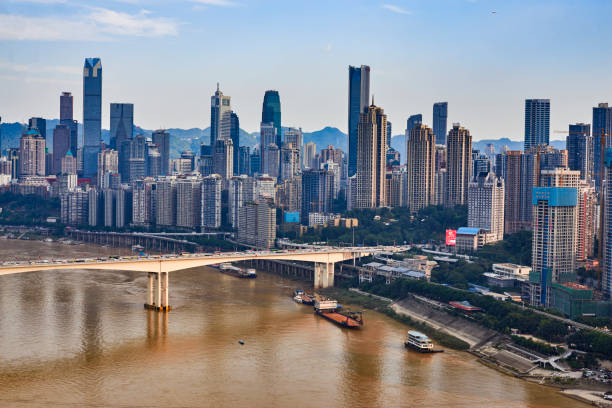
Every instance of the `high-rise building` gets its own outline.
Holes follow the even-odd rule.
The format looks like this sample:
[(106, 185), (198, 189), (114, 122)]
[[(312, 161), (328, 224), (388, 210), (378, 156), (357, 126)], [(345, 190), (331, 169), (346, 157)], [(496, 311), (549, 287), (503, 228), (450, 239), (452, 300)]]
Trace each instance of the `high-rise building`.
[[(612, 146), (612, 107), (608, 107), (608, 103), (599, 103), (597, 107), (593, 107), (592, 131), (593, 161), (595, 185), (598, 192), (601, 185), (602, 161), (602, 150)], [(604, 139), (604, 143), (602, 145), (602, 138)]]
[(446, 145), (447, 124), (448, 110), (448, 102), (438, 102), (433, 104), (433, 131), (436, 138), (436, 143), (442, 145)]
[(60, 173), (63, 174), (68, 174), (75, 175), (77, 174), (76, 159), (72, 154), (73, 153), (69, 150), (68, 150), (62, 159), (61, 163), (60, 164)]
[(214, 147), (215, 141), (221, 137), (221, 123), (226, 113), (231, 111), (231, 96), (226, 96), (220, 91), (218, 82), (217, 84), (217, 89), (215, 93), (211, 98), (211, 113), (210, 136), (210, 145)]
[(386, 205), (386, 182), (385, 184), (386, 170), (387, 134), (387, 117), (384, 113), (383, 109), (372, 104), (361, 116), (358, 129), (357, 156), (357, 191), (356, 204), (357, 208), (374, 208)]
[(192, 176), (183, 178), (177, 180), (176, 185), (176, 226), (181, 227), (194, 229), (201, 226), (202, 207), (203, 201), (202, 187), (203, 183), (201, 178)]
[[(118, 149), (124, 141), (133, 139), (134, 124), (133, 119), (134, 105), (130, 103), (110, 103), (110, 147), (113, 149)], [(123, 160), (128, 158), (119, 158)]]
[(333, 174), (323, 169), (319, 170), (309, 169), (302, 172), (302, 200), (301, 221), (304, 225), (308, 225), (309, 213), (329, 213), (332, 211), (333, 199), (333, 191), (334, 185)]
[(392, 123), (389, 121), (387, 121), (387, 149), (388, 151), (391, 147), (392, 135)]
[(348, 177), (353, 176), (357, 172), (358, 138), (358, 129), (361, 118), (361, 114), (367, 110), (370, 100), (370, 66), (363, 65), (360, 67), (349, 66), (349, 76), (348, 115), (348, 148), (349, 152), (348, 167)]
[(28, 130), (37, 130), (45, 141), (47, 140), (46, 125), (46, 120), (42, 118), (38, 117), (33, 117), (29, 119), (28, 124)]
[(62, 224), (77, 226), (88, 224), (89, 204), (89, 193), (81, 190), (76, 190), (63, 194), (60, 198), (60, 216)]
[(228, 214), (229, 222), (235, 230), (241, 229), (239, 214), (240, 210), (245, 203), (253, 200), (253, 194), (254, 180), (246, 175), (233, 176), (229, 181), (228, 202)]
[(603, 222), (603, 267), (601, 279), (601, 283), (603, 298), (607, 300), (612, 300), (612, 211), (609, 210), (612, 209), (612, 148), (606, 148), (604, 156), (604, 161), (605, 171), (604, 178), (606, 186), (603, 190), (604, 196), (604, 206), (606, 210), (604, 213)]
[(532, 147), (549, 144), (550, 124), (550, 99), (525, 99), (525, 132), (524, 149), (526, 150)]
[(262, 122), (260, 126), (260, 142), (261, 164), (260, 173), (267, 174), (273, 177), (278, 177), (279, 161), (275, 161), (278, 154), (279, 145), (276, 144), (277, 138), (277, 130), (272, 122), (268, 123)]
[(594, 254), (594, 243), (596, 231), (597, 215), (596, 207), (597, 205), (597, 197), (594, 186), (581, 179), (578, 190), (578, 195), (577, 246), (576, 259), (582, 261), (592, 257)]
[(155, 205), (154, 192), (156, 188), (156, 182), (152, 179), (144, 179), (133, 182), (132, 191), (132, 223), (139, 226), (149, 226), (155, 222)]
[(174, 226), (176, 223), (176, 177), (169, 176), (158, 179), (154, 193), (155, 211), (155, 221), (158, 226)]
[(221, 224), (222, 189), (223, 179), (219, 174), (213, 174), (204, 178), (202, 182), (201, 207), (201, 226), (204, 228), (219, 228)]
[(146, 163), (146, 170), (145, 172), (147, 177), (153, 177), (153, 178), (161, 176), (162, 174), (161, 170), (162, 166), (161, 154), (157, 145), (150, 143), (152, 144), (147, 144), (146, 154), (147, 156), (145, 161)]
[(488, 172), (489, 173), (482, 172), (469, 185), (468, 210), (468, 227), (484, 229), (495, 235), (495, 240), (502, 240), (504, 233), (504, 199), (505, 193), (504, 180), (498, 177), (494, 173)]
[(239, 152), (238, 163), (239, 163), (237, 175), (251, 175), (250, 170), (250, 146), (239, 146)]
[(160, 129), (153, 132), (152, 137), (153, 143), (157, 145), (161, 156), (161, 175), (165, 176), (170, 174), (170, 169), (169, 165), (170, 161), (170, 135), (166, 130)]
[(341, 166), (342, 164), (342, 160), (343, 152), (341, 148), (336, 148), (332, 145), (328, 145), (327, 148), (321, 150), (319, 157), (320, 164), (322, 164), (330, 161), (335, 163)]
[(291, 179), (297, 175), (300, 172), (299, 149), (291, 143), (284, 143), (282, 148), (280, 152), (281, 170), (280, 178), (283, 180)]
[(472, 167), (471, 163), (472, 153), (472, 138), (469, 131), (458, 124), (460, 123), (454, 123), (452, 129), (448, 132), (447, 149), (447, 181), (445, 199), (445, 206), (450, 207), (467, 204), (469, 183), (472, 178)]
[(213, 172), (219, 175), (225, 180), (230, 179), (233, 175), (233, 171), (234, 147), (231, 139), (217, 139), (213, 147)]
[(280, 97), (278, 91), (272, 90), (268, 90), (265, 92), (262, 109), (262, 118), (261, 123), (272, 123), (276, 131), (276, 138), (274, 142), (279, 149), (282, 144), (281, 111)]
[(276, 186), (276, 194), (275, 203), (278, 208), (282, 209), (283, 213), (292, 212), (300, 212), (302, 203), (302, 179), (301, 175), (284, 181)]
[(258, 201), (245, 203), (243, 207), (239, 209), (240, 219), (239, 223), (242, 227), (238, 230), (237, 237), (240, 242), (257, 248), (268, 249), (273, 247), (276, 239), (276, 210), (272, 204), (266, 200), (260, 200)]
[(100, 152), (101, 136), (102, 96), (102, 71), (101, 60), (98, 58), (86, 58), (84, 63), (83, 80), (83, 173), (85, 177), (91, 177), (96, 175), (97, 171), (96, 165), (98, 153)]
[(418, 124), (422, 124), (422, 114), (416, 114), (410, 116), (407, 121), (406, 132), (406, 134), (407, 138), (410, 134), (410, 131)]
[(53, 132), (53, 156), (52, 173), (57, 174), (61, 172), (61, 166), (62, 160), (65, 156), (68, 151), (71, 151), (70, 146), (70, 141), (71, 135), (70, 128), (66, 125), (59, 123), (55, 128)]
[(252, 178), (253, 177), (261, 172), (261, 148), (259, 148), (255, 147), (250, 155), (250, 167), (249, 174)]
[(578, 182), (579, 173), (565, 169), (543, 170), (542, 175), (544, 187), (534, 187), (532, 191), (533, 218), (532, 271), (529, 278), (529, 284), (526, 288), (530, 304), (550, 306), (550, 291), (551, 283), (567, 282), (575, 271), (577, 233), (577, 202), (578, 192), (575, 186)]
[(388, 171), (386, 174), (386, 179), (387, 201), (386, 205), (390, 207), (397, 207), (404, 206), (405, 203), (403, 199), (405, 195), (404, 194), (404, 182), (402, 174), (400, 171)]
[(301, 128), (297, 129), (292, 127), (290, 127), (285, 130), (284, 135), (284, 143), (292, 143), (294, 147), (298, 149), (299, 155), (299, 165), (302, 169), (303, 151), (303, 134)]
[(239, 168), (239, 129), (240, 131), (239, 122), (239, 118), (233, 111), (225, 112), (221, 121), (221, 126), (220, 139), (231, 139), (233, 144), (233, 157), (232, 162), (233, 170), (233, 174), (238, 174)]
[(476, 180), (476, 179), (480, 173), (487, 173), (493, 170), (491, 162), (489, 156), (482, 154), (477, 155), (472, 157), (473, 161), (472, 168), (472, 180)]
[(592, 178), (593, 160), (593, 156), (592, 152), (593, 146), (590, 134), (590, 125), (588, 124), (578, 123), (569, 125), (569, 133), (566, 139), (566, 148), (568, 152), (568, 167), (572, 170), (577, 170), (581, 172), (581, 178), (589, 182)]
[(432, 129), (422, 124), (417, 124), (406, 136), (406, 158), (407, 184), (408, 206), (411, 212), (415, 213), (424, 208), (435, 203), (436, 145), (436, 139)]
[(119, 156), (120, 170), (122, 179), (122, 182), (127, 182), (131, 183), (136, 180), (143, 179), (146, 175), (146, 138), (141, 134), (130, 140), (124, 141), (123, 145), (129, 144), (129, 149), (124, 149), (129, 151), (127, 163), (128, 166), (127, 171), (127, 177), (122, 171), (121, 165), (124, 163), (121, 157), (121, 150)]
[(316, 151), (316, 144), (313, 142), (309, 142), (304, 145), (303, 167), (306, 168), (316, 168), (319, 167), (315, 165)]
[(19, 160), (19, 177), (38, 176), (45, 176), (46, 155), (45, 152), (45, 140), (41, 135), (37, 129), (30, 129), (20, 137)]
[(69, 92), (63, 92), (60, 96), (60, 123), (69, 127), (70, 129), (70, 150), (75, 158), (77, 154), (78, 144), (78, 126), (77, 122), (73, 118), (73, 95)]

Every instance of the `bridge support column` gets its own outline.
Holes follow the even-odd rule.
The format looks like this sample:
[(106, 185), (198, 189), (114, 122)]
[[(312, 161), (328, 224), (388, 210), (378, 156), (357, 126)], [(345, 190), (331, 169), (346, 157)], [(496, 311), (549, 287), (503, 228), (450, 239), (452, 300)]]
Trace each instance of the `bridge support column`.
[(168, 272), (148, 272), (148, 287), (145, 308), (161, 311), (169, 311), (170, 309), (168, 299), (169, 285)]
[(316, 262), (314, 268), (314, 289), (332, 287), (334, 284), (334, 263), (322, 263)]

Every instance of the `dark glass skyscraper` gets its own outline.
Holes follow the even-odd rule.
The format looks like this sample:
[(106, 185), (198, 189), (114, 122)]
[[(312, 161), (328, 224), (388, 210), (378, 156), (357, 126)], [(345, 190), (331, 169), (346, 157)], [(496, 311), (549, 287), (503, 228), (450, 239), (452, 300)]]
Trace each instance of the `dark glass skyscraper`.
[(601, 144), (602, 135), (606, 138), (606, 142), (604, 148), (611, 147), (612, 137), (610, 136), (612, 133), (612, 107), (608, 107), (608, 103), (599, 103), (597, 107), (593, 107), (592, 133), (592, 137), (594, 164), (594, 176), (596, 188), (599, 190), (601, 185), (601, 167), (602, 163), (601, 150), (602, 149)]
[[(112, 149), (118, 149), (121, 145), (123, 141), (133, 138), (133, 111), (134, 107), (133, 104), (125, 103), (111, 103), (110, 108), (110, 145)], [(120, 162), (123, 159), (119, 158)]]
[(70, 151), (75, 158), (77, 156), (78, 142), (78, 124), (73, 118), (73, 95), (69, 92), (62, 92), (60, 99), (60, 123), (69, 127), (70, 131)]
[(448, 108), (448, 102), (438, 102), (433, 104), (433, 131), (436, 140), (436, 144), (441, 145), (446, 145), (447, 126)]
[(238, 115), (232, 111), (229, 114), (229, 128), (230, 138), (233, 143), (233, 174), (238, 175), (239, 173), (239, 154), (240, 156), (239, 147), (239, 132), (240, 128)]
[(365, 112), (369, 105), (370, 83), (370, 66), (363, 65), (360, 67), (349, 66), (349, 85), (348, 108), (348, 148), (349, 152), (348, 165), (348, 177), (353, 176), (357, 170), (357, 161), (358, 127), (361, 113)]
[(84, 63), (83, 80), (83, 176), (90, 177), (97, 175), (97, 156), (100, 151), (101, 137), (102, 93), (102, 71), (101, 60), (98, 58), (86, 58)]
[(593, 146), (590, 135), (590, 124), (577, 123), (577, 124), (569, 124), (569, 133), (566, 139), (566, 148), (568, 152), (568, 167), (572, 170), (576, 170), (581, 172), (580, 176), (582, 180), (590, 181), (592, 177), (592, 162), (593, 158), (592, 151), (592, 146)]
[(160, 129), (153, 132), (152, 137), (152, 142), (157, 145), (161, 156), (161, 175), (170, 175), (169, 169), (170, 139), (170, 135), (166, 130)]
[(416, 114), (410, 116), (407, 121), (406, 132), (407, 137), (409, 136), (410, 132), (417, 124), (421, 124), (422, 122), (422, 114)]
[(280, 99), (278, 91), (272, 90), (268, 90), (265, 92), (262, 110), (262, 119), (261, 123), (272, 123), (276, 129), (276, 145), (280, 148), (282, 139), (281, 128), (281, 110)]
[(46, 120), (42, 118), (36, 117), (34, 117), (29, 119), (28, 124), (28, 130), (34, 129), (38, 130), (41, 136), (46, 140)]
[(389, 121), (387, 121), (387, 147), (389, 148), (391, 147), (392, 131), (392, 123)]
[(549, 144), (550, 124), (550, 99), (525, 99), (525, 130), (524, 149), (526, 150), (532, 147)]

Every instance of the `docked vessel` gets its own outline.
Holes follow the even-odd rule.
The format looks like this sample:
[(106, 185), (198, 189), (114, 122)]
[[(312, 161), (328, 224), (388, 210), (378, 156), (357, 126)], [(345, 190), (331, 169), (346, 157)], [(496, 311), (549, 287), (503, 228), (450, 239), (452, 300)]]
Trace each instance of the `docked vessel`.
[(362, 312), (353, 312), (349, 311), (343, 312), (339, 311), (341, 307), (335, 300), (327, 299), (316, 299), (314, 305), (315, 313), (326, 319), (331, 321), (336, 324), (348, 328), (360, 328), (363, 324)]
[(295, 289), (293, 299), (298, 303), (308, 305), (314, 305), (314, 297), (307, 294), (302, 290), (300, 289)]
[(257, 277), (256, 269), (250, 268), (245, 270), (241, 268), (235, 266), (230, 263), (221, 263), (218, 268), (220, 272), (225, 273), (232, 276), (245, 279), (252, 279)]
[(431, 341), (426, 335), (420, 332), (416, 331), (409, 331), (406, 340), (404, 344), (406, 348), (411, 348), (422, 353), (430, 353), (443, 352), (443, 350), (438, 350), (434, 349), (433, 343)]

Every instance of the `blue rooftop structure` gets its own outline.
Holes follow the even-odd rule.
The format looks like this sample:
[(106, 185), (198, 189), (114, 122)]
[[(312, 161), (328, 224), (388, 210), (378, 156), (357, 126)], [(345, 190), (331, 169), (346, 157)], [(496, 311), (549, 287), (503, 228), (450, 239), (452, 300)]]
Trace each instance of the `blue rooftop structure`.
[(457, 230), (457, 234), (466, 235), (476, 235), (480, 232), (480, 228), (466, 227), (461, 227)]

